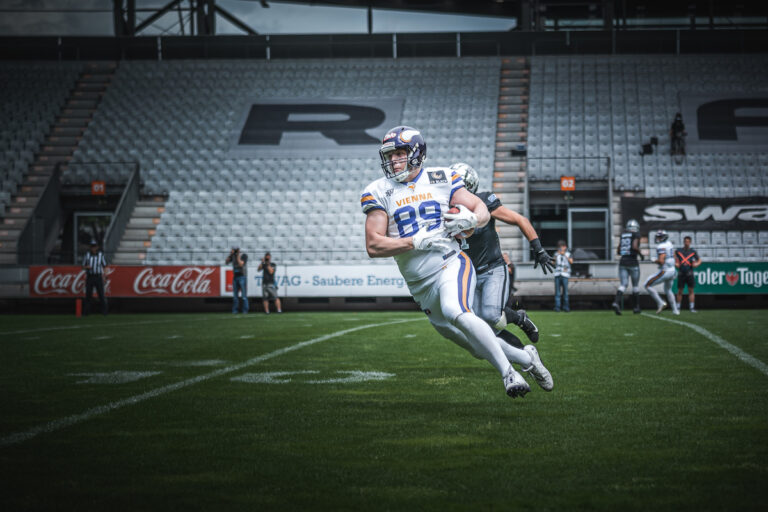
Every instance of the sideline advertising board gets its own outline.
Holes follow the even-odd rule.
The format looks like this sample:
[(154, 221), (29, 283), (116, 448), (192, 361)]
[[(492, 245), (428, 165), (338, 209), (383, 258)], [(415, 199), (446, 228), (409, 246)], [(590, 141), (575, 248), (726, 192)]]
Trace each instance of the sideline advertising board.
[(694, 270), (695, 284), (695, 294), (761, 294), (768, 293), (768, 262), (704, 262)]
[[(410, 296), (409, 290), (396, 265), (278, 265), (275, 277), (279, 297), (381, 297)], [(249, 275), (249, 296), (257, 296), (261, 294), (262, 273), (250, 268)]]
[[(104, 274), (105, 295), (112, 297), (172, 297), (176, 298), (217, 297), (221, 295), (219, 267), (207, 266), (113, 266), (106, 267)], [(82, 297), (85, 293), (86, 273), (80, 266), (29, 266), (29, 297), (72, 298)]]

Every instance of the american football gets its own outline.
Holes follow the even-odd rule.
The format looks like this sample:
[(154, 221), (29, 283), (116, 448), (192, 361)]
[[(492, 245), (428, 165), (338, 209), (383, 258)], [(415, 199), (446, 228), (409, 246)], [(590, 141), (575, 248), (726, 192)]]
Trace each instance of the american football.
[[(455, 236), (456, 239), (465, 239), (471, 237), (475, 230), (473, 227), (472, 229), (466, 230)], [(448, 210), (448, 213), (455, 214), (460, 212), (459, 208), (455, 207), (453, 207)]]

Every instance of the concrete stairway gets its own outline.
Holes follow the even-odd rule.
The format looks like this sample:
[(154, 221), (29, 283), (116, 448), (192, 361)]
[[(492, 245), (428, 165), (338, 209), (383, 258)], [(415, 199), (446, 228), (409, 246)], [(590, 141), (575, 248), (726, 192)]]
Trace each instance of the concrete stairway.
[[(530, 70), (526, 58), (503, 58), (502, 62), (493, 179), (493, 190), (504, 206), (524, 215), (526, 162), (523, 156), (512, 156), (511, 152), (518, 144), (527, 142), (527, 131)], [(497, 227), (503, 252), (508, 251), (513, 262), (523, 261), (523, 236), (517, 227), (497, 222)]]
[(165, 200), (161, 195), (140, 199), (136, 204), (117, 250), (110, 263), (124, 265), (145, 265), (147, 247), (151, 247), (151, 241), (164, 209)]
[(17, 264), (17, 241), (36, 205), (41, 193), (54, 171), (56, 164), (65, 165), (70, 161), (75, 150), (96, 109), (112, 79), (116, 66), (113, 62), (86, 63), (71, 93), (45, 140), (39, 149), (16, 195), (12, 197), (0, 227), (0, 264)]

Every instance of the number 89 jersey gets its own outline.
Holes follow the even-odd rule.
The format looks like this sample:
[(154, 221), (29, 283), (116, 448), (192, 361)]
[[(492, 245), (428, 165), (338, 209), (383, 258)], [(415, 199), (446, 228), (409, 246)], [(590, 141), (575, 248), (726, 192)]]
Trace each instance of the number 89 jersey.
[[(462, 178), (449, 168), (422, 168), (413, 181), (400, 183), (383, 177), (373, 182), (364, 189), (361, 199), (362, 212), (367, 213), (375, 209), (382, 209), (388, 216), (387, 236), (394, 238), (408, 238), (423, 230), (436, 232), (443, 228), (443, 215), (448, 211), (451, 198), (456, 191), (464, 186)], [(458, 244), (454, 239), (453, 250), (446, 253), (437, 250), (429, 251), (413, 250), (394, 256), (403, 277), (409, 283), (428, 277), (440, 270), (449, 258), (461, 252)]]

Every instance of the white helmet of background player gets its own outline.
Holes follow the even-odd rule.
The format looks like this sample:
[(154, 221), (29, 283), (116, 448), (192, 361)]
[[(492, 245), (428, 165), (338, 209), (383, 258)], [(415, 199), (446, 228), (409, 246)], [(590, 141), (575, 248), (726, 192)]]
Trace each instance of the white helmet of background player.
[(638, 221), (634, 219), (629, 219), (626, 224), (626, 230), (632, 233), (636, 233), (639, 231), (640, 227)]
[[(418, 130), (407, 126), (398, 126), (389, 130), (384, 137), (379, 151), (381, 160), (381, 166), (387, 178), (402, 182), (407, 178), (414, 169), (420, 169), (426, 157), (426, 144), (424, 138)], [(394, 165), (390, 158), (391, 154), (398, 149), (406, 149), (408, 161), (402, 171), (396, 172), (394, 169)]]
[(661, 243), (667, 241), (668, 237), (669, 237), (668, 233), (664, 230), (663, 229), (659, 229), (655, 234), (655, 235), (654, 239), (656, 243)]
[(477, 172), (469, 165), (465, 163), (459, 162), (450, 166), (450, 170), (454, 171), (463, 179), (465, 187), (474, 194), (477, 190), (479, 185), (479, 177)]

